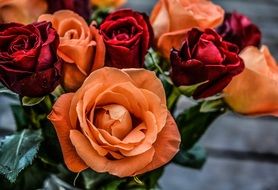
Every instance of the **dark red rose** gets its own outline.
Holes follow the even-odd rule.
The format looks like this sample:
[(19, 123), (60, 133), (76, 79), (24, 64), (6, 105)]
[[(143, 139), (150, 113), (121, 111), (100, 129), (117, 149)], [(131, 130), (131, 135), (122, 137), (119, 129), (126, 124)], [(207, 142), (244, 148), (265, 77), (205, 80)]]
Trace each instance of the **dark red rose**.
[(59, 10), (66, 9), (72, 10), (73, 11), (77, 13), (87, 20), (89, 20), (91, 13), (91, 8), (89, 0), (47, 0), (48, 5), (48, 9), (49, 13), (53, 13)]
[(183, 44), (180, 51), (173, 49), (170, 56), (171, 64), (171, 77), (175, 85), (180, 86), (188, 86), (206, 82), (198, 87), (192, 95), (196, 99), (208, 97), (216, 94), (222, 91), (230, 82), (234, 76), (242, 72), (244, 68), (243, 60), (238, 55), (239, 50), (237, 46), (231, 43), (222, 40), (222, 39), (213, 29), (206, 29), (203, 33), (197, 29), (193, 29), (188, 32), (186, 39)]
[(239, 46), (240, 50), (248, 46), (254, 46), (259, 47), (261, 43), (261, 33), (259, 29), (256, 25), (252, 23), (250, 19), (244, 15), (236, 12), (232, 12), (234, 13), (227, 13), (225, 14), (225, 18), (223, 23), (217, 30), (218, 33), (222, 36), (224, 40), (235, 44)]
[(153, 31), (148, 18), (145, 14), (133, 11), (128, 9), (124, 9), (115, 12), (109, 15), (103, 22), (100, 27), (101, 34), (103, 35), (104, 41), (106, 45), (106, 60), (105, 65), (118, 68), (138, 68), (143, 67), (144, 63), (144, 59), (146, 54), (152, 43), (153, 39)]
[(59, 83), (61, 63), (56, 54), (59, 43), (59, 37), (56, 32), (51, 26), (52, 26), (50, 22), (40, 22), (32, 24), (25, 25), (14, 23), (4, 24), (0, 24), (0, 80), (6, 87), (22, 96), (37, 97), (45, 95), (53, 91)]

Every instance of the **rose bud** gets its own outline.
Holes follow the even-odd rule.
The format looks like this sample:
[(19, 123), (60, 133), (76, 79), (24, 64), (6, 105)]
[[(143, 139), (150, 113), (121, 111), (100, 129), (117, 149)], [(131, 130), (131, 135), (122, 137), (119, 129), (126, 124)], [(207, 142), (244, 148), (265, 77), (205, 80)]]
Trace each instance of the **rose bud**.
[(238, 55), (238, 50), (237, 46), (228, 42), (222, 40), (222, 39), (213, 29), (206, 29), (203, 33), (197, 29), (193, 29), (188, 32), (187, 36), (180, 50), (173, 49), (170, 56), (171, 62), (171, 77), (175, 85), (180, 86), (188, 86), (206, 82), (198, 87), (192, 95), (196, 99), (208, 97), (216, 94), (222, 91), (227, 86), (234, 76), (242, 72), (244, 68), (244, 64), (242, 60)]
[(0, 25), (0, 80), (6, 87), (22, 96), (36, 97), (43, 96), (53, 91), (59, 83), (60, 76), (61, 62), (57, 55), (57, 48), (59, 44), (59, 37), (55, 30), (51, 27), (51, 23), (47, 22), (39, 22), (34, 24), (24, 25), (15, 23), (3, 24)]
[(235, 43), (241, 50), (244, 48), (248, 46), (254, 46), (259, 47), (261, 43), (261, 33), (258, 27), (254, 24), (251, 21), (248, 17), (242, 14), (235, 12), (231, 13), (226, 13), (225, 15), (225, 19), (223, 23), (217, 30), (218, 33), (222, 36), (225, 41), (230, 41), (228, 42)]
[(224, 98), (226, 102), (234, 111), (245, 115), (258, 116), (267, 115), (278, 116), (278, 90), (277, 86), (278, 82), (278, 68), (277, 63), (275, 59), (271, 54), (267, 46), (263, 46), (259, 49), (253, 46), (249, 46), (243, 50), (240, 54), (240, 56), (244, 61), (246, 67), (242, 73), (234, 78), (228, 86), (223, 90), (224, 94)]
[(106, 58), (105, 65), (118, 68), (138, 68), (143, 67), (144, 61), (145, 56), (152, 43), (153, 37), (153, 31), (148, 18), (145, 14), (133, 11), (128, 9), (123, 9), (110, 14), (103, 22), (100, 27), (100, 31), (103, 36), (106, 47)]
[(47, 3), (43, 0), (0, 0), (0, 23), (4, 23), (15, 22), (25, 24), (29, 24), (36, 21), (39, 16), (47, 11)]
[(89, 20), (91, 13), (90, 5), (90, 1), (88, 0), (47, 0), (48, 6), (48, 11), (49, 13), (53, 13), (59, 10), (66, 9), (72, 10), (82, 16), (84, 19)]

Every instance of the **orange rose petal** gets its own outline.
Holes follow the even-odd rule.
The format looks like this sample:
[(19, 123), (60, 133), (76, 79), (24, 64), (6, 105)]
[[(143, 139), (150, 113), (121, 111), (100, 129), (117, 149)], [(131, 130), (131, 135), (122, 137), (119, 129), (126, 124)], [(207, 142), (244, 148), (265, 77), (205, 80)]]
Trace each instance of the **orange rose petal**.
[(145, 133), (143, 132), (142, 131), (142, 130), (146, 130), (146, 125), (143, 123), (141, 123), (141, 124), (134, 128), (123, 140), (124, 143), (138, 143), (142, 141), (145, 137)]
[(120, 151), (123, 155), (128, 156), (135, 156), (143, 153), (150, 149), (157, 138), (157, 127), (156, 120), (155, 116), (150, 112), (148, 111), (143, 114), (144, 120), (144, 122), (146, 126), (145, 139), (137, 146), (133, 149), (129, 151), (121, 150)]
[(232, 109), (237, 112), (243, 114), (258, 116), (265, 115), (271, 115), (278, 116), (278, 74), (278, 67), (274, 59), (270, 54), (268, 49), (266, 46), (262, 46), (261, 50), (250, 46), (243, 50), (240, 55), (243, 59), (245, 63), (246, 67), (244, 71), (239, 75), (233, 79), (231, 83), (224, 89), (225, 100)]
[(92, 133), (90, 123), (87, 122), (86, 115), (83, 109), (83, 102), (81, 99), (77, 104), (76, 109), (76, 113), (77, 111), (78, 118), (82, 131), (89, 140), (90, 138), (90, 142), (91, 144), (99, 154), (103, 156), (107, 154), (108, 152), (108, 151), (100, 146), (95, 138), (94, 134)]
[(138, 118), (142, 115), (142, 112), (146, 111), (149, 109), (147, 100), (143, 93), (130, 82), (125, 82), (127, 83), (122, 83), (117, 85), (112, 88), (111, 87), (111, 91), (121, 94), (123, 94), (129, 102), (130, 108), (130, 110), (128, 110)]
[(160, 0), (155, 6), (151, 14), (150, 19), (151, 22), (154, 29), (154, 34), (156, 38), (157, 40), (161, 35), (170, 31), (170, 25), (169, 14), (167, 8), (167, 1), (163, 0)]
[(158, 137), (154, 145), (155, 153), (153, 159), (153, 161), (143, 169), (135, 173), (137, 175), (153, 170), (162, 166), (170, 161), (175, 155), (179, 150), (179, 148), (181, 140), (179, 131), (173, 118), (170, 113), (168, 113), (167, 122), (165, 126), (162, 131), (158, 134)]
[(116, 148), (128, 151), (132, 149), (133, 149), (134, 145), (130, 144), (126, 144), (122, 143), (122, 141), (117, 138), (112, 136), (106, 131), (102, 129), (97, 129), (90, 121), (89, 124), (91, 126), (91, 130), (93, 134), (95, 139), (104, 147), (111, 147), (112, 149)]
[(74, 128), (71, 125), (67, 114), (69, 111), (71, 101), (74, 94), (70, 93), (69, 94), (65, 94), (60, 97), (56, 102), (51, 113), (49, 114), (48, 118), (53, 124), (55, 128), (61, 146), (64, 159), (67, 166), (71, 171), (75, 172), (79, 172), (87, 168), (88, 167), (84, 162), (77, 154), (71, 142), (69, 137), (70, 133), (70, 130)]
[(166, 106), (166, 98), (165, 91), (163, 85), (159, 79), (156, 76), (155, 72), (146, 70), (144, 69), (123, 69), (123, 71), (127, 73), (132, 79), (136, 87), (148, 90), (154, 93), (159, 97), (160, 97), (162, 104), (165, 104)]
[(104, 66), (105, 58), (106, 51), (104, 42), (102, 37), (99, 32), (94, 26), (90, 26), (90, 28), (92, 35), (94, 39), (92, 40), (96, 41), (97, 46), (94, 54), (93, 63), (94, 61), (93, 66), (91, 70), (91, 72), (98, 69), (103, 67)]
[(154, 149), (152, 148), (140, 155), (132, 157), (127, 157), (123, 159), (111, 161), (104, 157), (98, 155), (84, 135), (82, 135), (79, 131), (75, 130), (71, 130), (70, 134), (70, 138), (72, 143), (75, 147), (78, 154), (90, 168), (98, 172), (108, 172), (113, 175), (115, 175), (121, 177), (126, 177), (134, 175), (136, 171), (140, 170), (150, 163), (152, 161), (154, 154)]
[(180, 30), (163, 34), (158, 40), (157, 45), (157, 46), (159, 50), (165, 58), (170, 58), (170, 53), (172, 48), (179, 49), (181, 48), (182, 43), (186, 37), (187, 33), (190, 30), (188, 29), (182, 29), (184, 30)]
[(86, 77), (86, 75), (85, 75), (80, 72), (75, 72), (76, 70), (76, 66), (73, 64), (68, 63), (64, 62), (63, 69), (63, 73), (62, 75), (64, 76), (63, 85), (67, 87), (67, 89), (75, 89), (77, 85), (78, 86), (81, 86)]
[(19, 0), (21, 1), (15, 0), (0, 0), (0, 22), (8, 23), (13, 22), (24, 24), (30, 24), (36, 21), (39, 16), (47, 11), (47, 2), (44, 0)]
[(144, 94), (147, 100), (152, 100), (149, 104), (149, 111), (153, 113), (155, 116), (157, 122), (158, 132), (160, 132), (164, 126), (165, 126), (168, 113), (168, 110), (166, 105), (162, 103), (158, 96), (155, 94), (149, 91), (142, 89), (142, 91)]

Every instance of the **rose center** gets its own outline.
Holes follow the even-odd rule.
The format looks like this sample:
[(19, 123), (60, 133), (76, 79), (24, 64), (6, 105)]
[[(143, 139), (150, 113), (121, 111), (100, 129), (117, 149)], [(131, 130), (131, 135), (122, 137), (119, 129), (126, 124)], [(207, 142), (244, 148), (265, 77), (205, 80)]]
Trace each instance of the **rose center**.
[(120, 41), (125, 41), (133, 37), (136, 32), (136, 28), (133, 26), (128, 26), (130, 27), (120, 28), (113, 30), (112, 34), (112, 38)]
[(96, 109), (95, 113), (94, 124), (97, 128), (105, 130), (113, 136), (114, 136), (122, 140), (132, 129), (132, 119), (130, 114), (128, 110), (122, 106), (120, 105), (115, 104), (111, 104)]

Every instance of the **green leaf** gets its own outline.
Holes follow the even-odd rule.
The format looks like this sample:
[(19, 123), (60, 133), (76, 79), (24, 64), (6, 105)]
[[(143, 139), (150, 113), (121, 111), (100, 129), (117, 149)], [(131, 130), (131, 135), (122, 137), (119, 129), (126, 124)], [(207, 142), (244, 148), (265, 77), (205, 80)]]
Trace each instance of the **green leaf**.
[(200, 138), (208, 128), (213, 121), (225, 112), (225, 108), (222, 108), (213, 112), (200, 112), (201, 107), (202, 103), (201, 103), (186, 110), (177, 117), (176, 120), (181, 135), (182, 141), (181, 147), (186, 150), (190, 150), (193, 146)]
[(179, 90), (181, 94), (182, 94), (188, 97), (191, 97), (197, 88), (202, 85), (208, 82), (209, 81), (205, 81), (194, 85), (188, 86), (182, 86), (178, 87)]
[(180, 165), (196, 169), (201, 169), (204, 164), (206, 160), (206, 152), (204, 148), (199, 146), (194, 146), (193, 148), (187, 151), (183, 149), (181, 149), (175, 157), (174, 156), (173, 162)]
[(51, 94), (53, 97), (54, 95), (55, 100), (59, 98), (61, 95), (65, 93), (65, 91), (61, 85), (58, 85), (55, 89)]
[(35, 97), (37, 98), (27, 97), (26, 96), (22, 98), (22, 102), (23, 106), (34, 106), (42, 102), (45, 98), (46, 97)]
[(219, 99), (221, 98), (213, 100), (205, 101), (201, 104), (200, 112), (204, 113), (213, 112), (217, 112), (219, 110), (224, 109), (224, 107), (225, 103), (224, 103), (223, 99)]
[(8, 190), (27, 190), (38, 189), (42, 188), (43, 184), (47, 177), (48, 177), (49, 173), (44, 170), (41, 164), (41, 163), (36, 160), (37, 161), (34, 161), (32, 165), (29, 166), (20, 173), (15, 183), (10, 183), (6, 178), (5, 180), (4, 176), (0, 176), (0, 179), (1, 189)]
[[(92, 190), (90, 189), (96, 190), (100, 190), (98, 189), (105, 190), (111, 190), (112, 186), (114, 189), (112, 190), (116, 190), (119, 185), (124, 182), (125, 182), (125, 179), (119, 178), (116, 177), (105, 173), (98, 173), (88, 169), (81, 173), (81, 174), (83, 177), (85, 189)], [(115, 187), (116, 185), (116, 189)]]
[(0, 140), (0, 173), (4, 175), (10, 182), (15, 182), (18, 175), (24, 168), (31, 164), (33, 160), (36, 156), (38, 152), (39, 146), (43, 139), (41, 130), (29, 130), (27, 129), (12, 135), (4, 138)]

